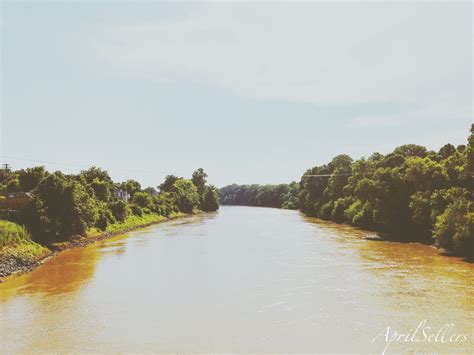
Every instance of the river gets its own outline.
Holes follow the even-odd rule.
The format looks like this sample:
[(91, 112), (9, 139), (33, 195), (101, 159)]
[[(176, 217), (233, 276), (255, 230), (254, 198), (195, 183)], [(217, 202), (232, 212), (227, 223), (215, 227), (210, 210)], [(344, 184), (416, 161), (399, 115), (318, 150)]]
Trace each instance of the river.
[[(261, 208), (223, 206), (218, 213), (198, 215), (153, 226), (84, 247), (62, 252), (30, 273), (8, 278), (0, 287), (0, 352), (68, 351), (181, 352), (363, 352), (382, 353), (387, 346), (386, 335), (396, 331), (414, 335), (389, 344), (386, 353), (405, 351), (474, 351), (474, 266), (459, 259), (439, 255), (435, 249), (424, 245), (365, 240), (368, 232), (304, 217), (295, 211)], [(445, 337), (425, 339), (422, 332), (427, 336), (452, 323)]]

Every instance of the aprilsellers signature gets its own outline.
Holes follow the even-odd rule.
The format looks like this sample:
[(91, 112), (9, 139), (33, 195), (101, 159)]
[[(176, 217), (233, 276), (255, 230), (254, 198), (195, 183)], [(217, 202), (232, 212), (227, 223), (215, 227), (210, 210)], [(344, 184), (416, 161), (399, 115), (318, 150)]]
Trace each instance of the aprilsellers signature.
[(445, 344), (454, 343), (463, 343), (467, 342), (468, 338), (467, 334), (459, 333), (454, 330), (454, 323), (447, 323), (438, 328), (429, 326), (427, 320), (422, 320), (416, 328), (412, 328), (407, 332), (402, 332), (389, 326), (384, 329), (372, 339), (372, 344), (379, 343), (385, 344), (382, 354), (384, 354), (389, 348), (391, 344), (396, 343), (447, 343)]

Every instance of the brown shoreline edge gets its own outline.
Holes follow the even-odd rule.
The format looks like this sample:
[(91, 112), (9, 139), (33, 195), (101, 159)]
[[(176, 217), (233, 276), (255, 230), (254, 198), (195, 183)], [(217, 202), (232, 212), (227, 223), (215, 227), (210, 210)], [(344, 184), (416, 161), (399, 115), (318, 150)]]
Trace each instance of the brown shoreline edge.
[(143, 228), (162, 223), (194, 216), (204, 212), (196, 212), (192, 214), (185, 214), (168, 217), (163, 217), (163, 219), (157, 221), (149, 222), (133, 227), (128, 228), (118, 231), (101, 233), (93, 236), (82, 236), (80, 235), (74, 236), (68, 241), (48, 246), (51, 251), (44, 256), (37, 260), (31, 261), (27, 261), (12, 257), (0, 256), (0, 283), (5, 282), (8, 277), (29, 272), (63, 251), (79, 247), (84, 247), (90, 244)]

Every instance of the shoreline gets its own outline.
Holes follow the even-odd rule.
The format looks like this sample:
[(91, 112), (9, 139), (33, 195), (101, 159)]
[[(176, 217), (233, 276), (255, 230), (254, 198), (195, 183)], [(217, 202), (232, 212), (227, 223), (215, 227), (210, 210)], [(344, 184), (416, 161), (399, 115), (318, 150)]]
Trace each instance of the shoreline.
[(61, 252), (67, 250), (80, 247), (84, 247), (90, 244), (143, 228), (162, 223), (178, 219), (194, 216), (204, 212), (198, 211), (191, 214), (178, 213), (169, 217), (157, 216), (158, 220), (144, 222), (135, 226), (126, 226), (118, 230), (101, 232), (96, 234), (90, 234), (73, 236), (70, 240), (43, 246), (46, 252), (38, 258), (29, 260), (24, 260), (14, 255), (17, 246), (8, 247), (6, 254), (3, 249), (0, 252), (0, 283), (5, 282), (8, 277), (29, 272), (41, 265)]

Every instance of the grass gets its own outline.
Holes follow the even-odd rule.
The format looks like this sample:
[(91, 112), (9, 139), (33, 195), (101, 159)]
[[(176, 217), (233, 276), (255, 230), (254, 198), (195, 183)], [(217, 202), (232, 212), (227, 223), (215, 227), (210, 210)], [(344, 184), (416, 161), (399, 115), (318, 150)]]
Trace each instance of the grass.
[(186, 215), (183, 213), (174, 213), (167, 217), (152, 213), (153, 214), (144, 214), (141, 217), (134, 215), (129, 216), (124, 222), (119, 222), (112, 224), (108, 225), (105, 231), (102, 231), (96, 228), (90, 228), (86, 233), (88, 237), (96, 237), (102, 234), (107, 233), (115, 234), (117, 233), (124, 232), (144, 226), (160, 222), (171, 218), (175, 218), (180, 217)]
[(24, 264), (37, 261), (45, 257), (51, 253), (49, 249), (31, 240), (31, 237), (24, 227), (9, 221), (0, 220), (0, 260), (15, 259)]
[(31, 238), (29, 234), (24, 227), (9, 221), (4, 220), (0, 220), (0, 247), (16, 245), (17, 244), (27, 242), (31, 242)]

